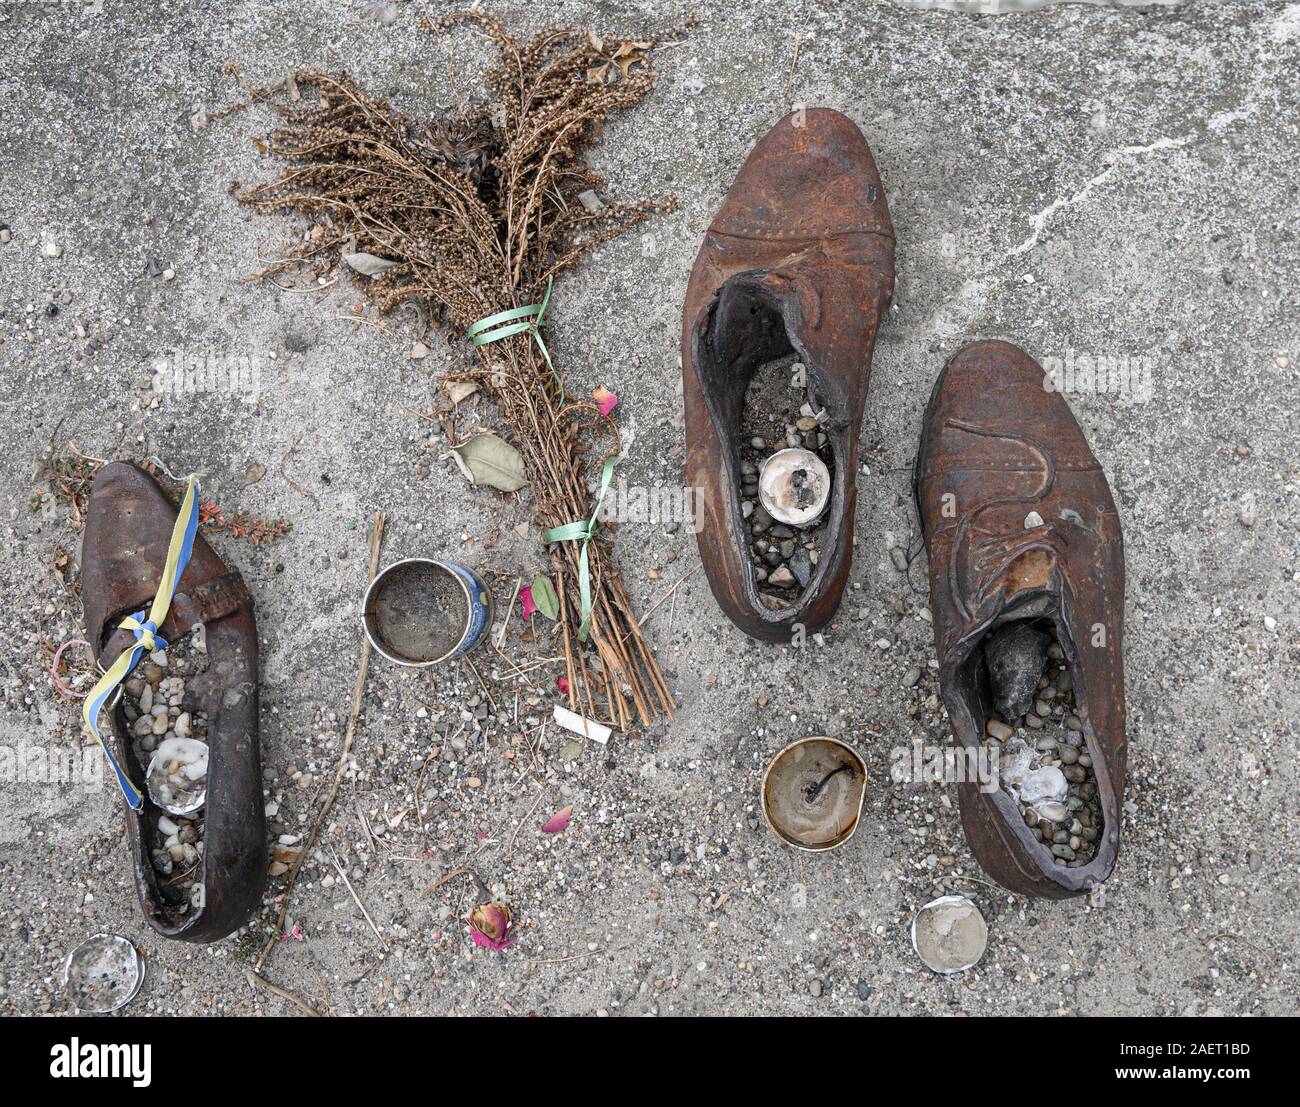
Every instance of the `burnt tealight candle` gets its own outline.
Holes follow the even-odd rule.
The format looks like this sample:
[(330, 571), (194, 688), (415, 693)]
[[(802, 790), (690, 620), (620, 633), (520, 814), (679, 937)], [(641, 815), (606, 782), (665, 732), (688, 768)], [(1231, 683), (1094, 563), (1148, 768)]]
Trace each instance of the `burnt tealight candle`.
[(864, 761), (850, 746), (836, 739), (824, 737), (809, 737), (788, 745), (773, 758), (763, 778), (761, 800), (765, 818), (775, 834), (790, 845), (809, 851), (827, 850), (839, 846), (851, 836), (858, 823), (865, 797), (866, 773)]
[(813, 526), (825, 510), (831, 492), (831, 476), (825, 463), (811, 451), (791, 447), (772, 454), (762, 464), (759, 475), (759, 497), (763, 508), (778, 522), (797, 527)]

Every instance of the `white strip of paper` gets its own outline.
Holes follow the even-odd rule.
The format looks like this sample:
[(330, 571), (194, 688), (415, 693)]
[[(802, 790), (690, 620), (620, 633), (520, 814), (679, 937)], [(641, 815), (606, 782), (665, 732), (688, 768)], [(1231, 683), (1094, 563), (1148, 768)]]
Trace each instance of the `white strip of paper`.
[(581, 716), (567, 709), (557, 705), (554, 709), (554, 720), (556, 724), (575, 733), (592, 739), (602, 744), (607, 744), (612, 732), (609, 727)]

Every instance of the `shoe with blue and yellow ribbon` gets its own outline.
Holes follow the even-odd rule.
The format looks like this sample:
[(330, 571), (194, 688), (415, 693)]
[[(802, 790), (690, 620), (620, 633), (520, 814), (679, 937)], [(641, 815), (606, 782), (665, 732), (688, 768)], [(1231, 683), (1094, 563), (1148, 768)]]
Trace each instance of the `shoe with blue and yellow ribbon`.
[(142, 609), (124, 618), (117, 629), (130, 632), (132, 640), (104, 671), (83, 704), (83, 721), (99, 743), (128, 805), (138, 812), (143, 806), (143, 795), (121, 764), (101, 733), (99, 722), (101, 713), (112, 699), (114, 706), (119, 688), (145, 655), (167, 649), (168, 643), (159, 630), (168, 613), (179, 582), (189, 562), (197, 532), (199, 513), (197, 476), (191, 475), (171, 536), (159, 581), (148, 614)]
[[(127, 827), (139, 897), (148, 923), (162, 935), (194, 941), (215, 941), (242, 926), (261, 901), (268, 859), (258, 731), (258, 646), (252, 599), (237, 572), (231, 571), (199, 533), (199, 488), (197, 478), (188, 478), (179, 511), (152, 477), (131, 464), (115, 462), (101, 468), (92, 486), (82, 547), (81, 578), (87, 635), (103, 674), (83, 705), (83, 722), (99, 743), (129, 809)], [(209, 755), (206, 804), (203, 813), (203, 905), (179, 917), (168, 909), (168, 896), (151, 863), (157, 812), (146, 793), (145, 767), (134, 760), (126, 717), (118, 705), (123, 684), (157, 652), (202, 627), (207, 670), (187, 678), (185, 709), (206, 714)]]

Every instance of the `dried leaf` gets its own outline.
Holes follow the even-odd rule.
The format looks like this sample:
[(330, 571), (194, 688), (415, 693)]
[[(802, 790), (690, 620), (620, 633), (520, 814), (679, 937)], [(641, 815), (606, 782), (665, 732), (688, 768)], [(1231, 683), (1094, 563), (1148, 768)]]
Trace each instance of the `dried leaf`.
[(474, 485), (486, 484), (505, 492), (513, 492), (525, 487), (528, 483), (521, 456), (518, 451), (493, 433), (484, 433), (476, 436), (458, 446), (452, 447), (452, 452)]
[(539, 612), (549, 620), (556, 621), (559, 616), (559, 601), (553, 585), (549, 577), (544, 574), (538, 574), (532, 583), (530, 590), (532, 600)]
[(571, 805), (563, 808), (549, 819), (541, 828), (543, 833), (558, 833), (567, 829), (572, 817), (573, 809)]
[(628, 75), (629, 70), (633, 65), (646, 61), (646, 52), (651, 44), (647, 42), (624, 42), (613, 56), (614, 64), (618, 66), (621, 74), (625, 79)]
[(65, 579), (65, 574), (69, 564), (69, 556), (67, 551), (62, 547), (56, 544), (53, 551), (52, 566), (55, 575), (62, 583)]
[(464, 400), (478, 392), (480, 387), (473, 381), (450, 381), (445, 383), (445, 388), (453, 405), (458, 405)]
[(373, 276), (380, 274), (399, 265), (400, 261), (384, 258), (364, 252), (342, 253), (342, 260), (350, 267), (362, 275)]

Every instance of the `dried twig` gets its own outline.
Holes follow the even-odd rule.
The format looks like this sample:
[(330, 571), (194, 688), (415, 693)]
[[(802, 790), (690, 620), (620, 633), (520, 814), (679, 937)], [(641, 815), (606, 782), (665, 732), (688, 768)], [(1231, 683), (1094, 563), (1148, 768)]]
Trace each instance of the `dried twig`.
[(381, 944), (387, 948), (388, 944), (356, 892), (348, 876), (335, 851), (331, 849), (331, 860), (339, 876), (368, 924)]
[(703, 566), (697, 565), (680, 577), (646, 612), (639, 621), (643, 626), (666, 599), (674, 596), (681, 584), (699, 570)]
[(470, 876), (475, 883), (480, 894), (486, 899), (491, 899), (490, 891), (477, 872), (469, 867), (462, 866), (451, 871), (435, 882), (426, 890), (425, 895), (430, 895), (441, 886), (454, 878), (464, 875)]
[(786, 101), (789, 102), (796, 70), (799, 58), (800, 50), (805, 33), (801, 30), (796, 37), (791, 64), (789, 70), (785, 94)]
[[(360, 658), (350, 714), (340, 755), (331, 785), (317, 813), (299, 856), (288, 873), (281, 906), (274, 929), (260, 953), (253, 970), (258, 975), (279, 941), (287, 914), (294, 885), (303, 865), (313, 848), (336, 796), (348, 762), (364, 691), (370, 653), (369, 639), (363, 635)], [(384, 525), (384, 515), (377, 511), (374, 520), (371, 538), (371, 552), (367, 585), (373, 580), (376, 573)]]
[(312, 1017), (321, 1017), (322, 1012), (310, 1003), (295, 994), (272, 983), (253, 969), (248, 969), (246, 975), (250, 986), (264, 990), (281, 998), (295, 1005)]
[(513, 606), (515, 601), (518, 596), (522, 586), (522, 577), (516, 579), (513, 592), (510, 600), (507, 606), (505, 615), (496, 642), (496, 648), (499, 653), (503, 643), (513, 610)]
[(547, 790), (543, 787), (539, 789), (536, 800), (526, 815), (515, 828), (510, 837), (503, 858), (503, 862), (508, 861), (512, 853), (517, 835), (524, 824), (531, 820)]

